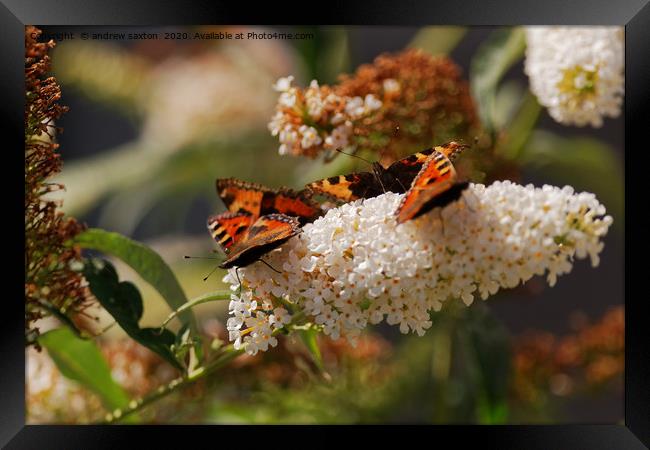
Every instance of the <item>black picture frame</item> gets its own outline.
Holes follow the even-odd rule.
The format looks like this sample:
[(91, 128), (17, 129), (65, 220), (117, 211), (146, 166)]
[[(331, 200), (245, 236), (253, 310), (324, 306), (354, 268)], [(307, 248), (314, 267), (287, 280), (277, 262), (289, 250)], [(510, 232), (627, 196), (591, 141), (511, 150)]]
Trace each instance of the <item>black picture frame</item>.
[[(173, 25), (235, 23), (250, 24), (280, 24), (314, 22), (325, 25), (534, 25), (551, 24), (582, 25), (624, 25), (626, 32), (625, 59), (625, 150), (630, 152), (625, 161), (625, 199), (626, 209), (625, 308), (626, 314), (625, 425), (598, 424), (535, 426), (436, 426), (434, 431), (420, 426), (405, 431), (409, 435), (416, 430), (431, 437), (432, 445), (443, 437), (461, 446), (472, 441), (491, 448), (558, 449), (638, 449), (650, 446), (650, 392), (647, 381), (650, 377), (650, 353), (643, 310), (646, 299), (641, 281), (647, 278), (644, 253), (648, 248), (648, 215), (641, 206), (648, 204), (645, 190), (640, 184), (647, 172), (642, 155), (648, 146), (647, 129), (650, 120), (650, 0), (546, 0), (470, 1), (448, 0), (429, 2), (380, 0), (347, 2), (337, 1), (312, 9), (296, 2), (270, 2), (251, 5), (247, 2), (196, 1), (189, 4), (159, 0), (101, 2), (76, 0), (54, 1), (0, 0), (0, 72), (2, 141), (3, 155), (15, 156), (8, 171), (18, 176), (16, 147), (23, 146), (24, 82), (24, 25)], [(215, 430), (212, 426), (167, 427), (91, 426), (25, 426), (24, 349), (19, 284), (9, 276), (9, 284), (15, 284), (16, 292), (2, 301), (6, 312), (0, 341), (2, 368), (0, 382), (0, 443), (10, 448), (117, 448), (143, 436), (151, 446), (158, 442), (169, 444), (208, 437), (215, 446), (225, 444), (224, 438), (249, 438), (248, 432), (237, 428)], [(289, 430), (264, 427), (263, 438), (273, 442)], [(18, 210), (20, 194), (11, 192), (4, 197), (5, 208)], [(20, 242), (8, 229), (4, 248), (18, 253)], [(311, 427), (302, 427), (300, 434), (331, 439), (333, 428), (325, 435)], [(359, 427), (377, 436), (392, 434), (391, 427)], [(303, 17), (290, 17), (290, 11), (303, 13)], [(9, 212), (8, 217), (18, 217), (18, 211)], [(283, 440), (282, 445), (292, 445), (291, 441)], [(10, 184), (17, 190), (19, 181)]]

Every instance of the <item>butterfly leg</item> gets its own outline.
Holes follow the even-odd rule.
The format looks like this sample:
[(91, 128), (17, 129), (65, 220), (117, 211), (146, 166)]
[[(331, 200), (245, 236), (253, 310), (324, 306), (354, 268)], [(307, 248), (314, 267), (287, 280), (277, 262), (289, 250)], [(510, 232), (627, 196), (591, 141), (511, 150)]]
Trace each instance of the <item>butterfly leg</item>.
[(238, 296), (241, 296), (243, 286), (238, 273), (239, 267), (235, 267), (236, 278), (237, 278), (239, 285), (239, 289)]
[(442, 214), (442, 209), (444, 208), (436, 208), (438, 209), (439, 217), (440, 222), (442, 231), (443, 237), (446, 237), (445, 229), (444, 224), (444, 220)]
[(403, 184), (399, 178), (396, 178), (396, 180), (400, 185), (403, 191), (403, 192), (407, 192), (408, 190)]
[(259, 259), (259, 261), (266, 265), (266, 266), (270, 268), (277, 273), (281, 273), (283, 272), (279, 271), (273, 267), (268, 263), (262, 259)]

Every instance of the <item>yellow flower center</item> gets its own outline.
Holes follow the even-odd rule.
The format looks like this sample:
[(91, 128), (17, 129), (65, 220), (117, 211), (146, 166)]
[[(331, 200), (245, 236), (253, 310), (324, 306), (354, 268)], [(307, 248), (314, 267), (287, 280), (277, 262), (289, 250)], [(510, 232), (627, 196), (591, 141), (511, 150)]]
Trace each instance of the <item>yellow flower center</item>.
[(560, 91), (564, 93), (571, 94), (576, 101), (580, 101), (592, 97), (596, 94), (596, 84), (597, 86), (599, 76), (597, 67), (593, 70), (588, 70), (580, 65), (564, 70), (563, 77), (557, 86)]

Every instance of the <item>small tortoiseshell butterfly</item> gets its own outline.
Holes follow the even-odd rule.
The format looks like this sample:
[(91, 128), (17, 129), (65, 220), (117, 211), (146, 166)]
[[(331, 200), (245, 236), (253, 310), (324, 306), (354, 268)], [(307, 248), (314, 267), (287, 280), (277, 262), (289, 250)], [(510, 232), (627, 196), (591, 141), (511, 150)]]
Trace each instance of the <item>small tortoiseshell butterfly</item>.
[(435, 150), (427, 159), (417, 176), (413, 180), (411, 185), (395, 213), (398, 224), (416, 218), (436, 207), (442, 207), (459, 199), (463, 191), (469, 186), (468, 182), (458, 182), (456, 172), (450, 160), (446, 154)]
[(441, 154), (446, 158), (452, 158), (467, 146), (454, 142), (449, 143), (419, 152), (397, 161), (385, 168), (378, 162), (372, 162), (372, 172), (362, 172), (336, 176), (325, 179), (308, 184), (307, 188), (316, 193), (347, 202), (362, 198), (371, 198), (386, 192), (404, 193), (410, 188), (413, 181), (421, 172), (426, 163), (436, 154)]
[(226, 253), (227, 259), (218, 267), (227, 268), (236, 266), (243, 267), (256, 261), (263, 255), (282, 244), (300, 231), (300, 226), (312, 221), (323, 213), (320, 206), (312, 200), (306, 191), (297, 192), (287, 188), (272, 190), (258, 184), (231, 179), (217, 179), (216, 184), (218, 194), (229, 211), (208, 218), (208, 229), (213, 237)]

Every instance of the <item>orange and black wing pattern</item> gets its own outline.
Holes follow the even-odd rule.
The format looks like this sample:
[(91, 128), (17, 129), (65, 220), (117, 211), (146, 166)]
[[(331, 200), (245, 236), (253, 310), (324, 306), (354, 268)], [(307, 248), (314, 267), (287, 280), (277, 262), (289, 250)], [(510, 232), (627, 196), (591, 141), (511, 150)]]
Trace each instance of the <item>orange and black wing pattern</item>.
[(457, 174), (450, 160), (447, 155), (434, 149), (428, 157), (418, 174), (413, 180), (410, 188), (406, 193), (396, 212), (397, 222), (401, 223), (414, 219), (436, 207), (442, 207), (458, 199), (464, 190), (470, 183), (457, 181)]
[(276, 191), (268, 191), (264, 193), (260, 213), (261, 215), (278, 214), (282, 214), (293, 217), (297, 217), (302, 225), (311, 222), (320, 216), (323, 212), (319, 204), (311, 199), (311, 193), (307, 190), (295, 191), (288, 188), (282, 188)]
[(461, 151), (468, 146), (453, 141), (415, 153), (407, 157), (397, 161), (390, 165), (386, 170), (397, 182), (391, 184), (388, 191), (402, 193), (408, 190), (415, 178), (420, 172), (432, 153), (437, 152), (441, 153), (451, 160)]
[(370, 198), (382, 194), (384, 191), (374, 174), (370, 172), (361, 172), (344, 175), (340, 175), (313, 182), (307, 185), (308, 189), (317, 194), (323, 195), (333, 199), (348, 202), (361, 198)]
[(262, 201), (264, 194), (268, 189), (258, 184), (246, 182), (232, 178), (225, 179), (216, 179), (216, 185), (217, 193), (229, 211), (233, 213), (246, 213), (256, 218), (260, 216)]
[(220, 266), (221, 268), (240, 267), (246, 266), (258, 260), (263, 255), (276, 248), (300, 232), (300, 223), (298, 219), (294, 217), (290, 217), (283, 214), (270, 214), (261, 217), (254, 222), (247, 230), (243, 237), (233, 246), (228, 254), (228, 258)]
[(278, 190), (269, 189), (259, 184), (246, 182), (232, 178), (216, 180), (217, 193), (229, 211), (235, 213), (248, 213), (255, 219), (266, 214), (284, 214), (299, 217), (302, 224), (310, 222), (322, 214), (321, 206), (312, 200), (308, 191), (294, 191), (288, 188), (282, 188)]
[(246, 213), (239, 213), (227, 212), (221, 214), (210, 216), (207, 222), (208, 229), (213, 238), (222, 248), (227, 253), (232, 246), (240, 240), (253, 222), (253, 217)]

